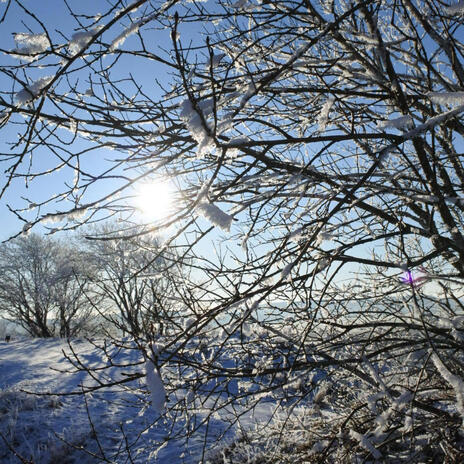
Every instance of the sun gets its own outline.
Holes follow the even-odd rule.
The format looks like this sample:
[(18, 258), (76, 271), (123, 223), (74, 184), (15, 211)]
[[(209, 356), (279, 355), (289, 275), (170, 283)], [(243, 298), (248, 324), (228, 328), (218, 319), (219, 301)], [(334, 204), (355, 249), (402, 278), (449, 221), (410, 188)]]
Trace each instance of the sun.
[(169, 182), (162, 180), (153, 180), (155, 181), (140, 184), (136, 190), (135, 205), (146, 220), (159, 220), (167, 217), (173, 208), (173, 195), (174, 191), (173, 187)]

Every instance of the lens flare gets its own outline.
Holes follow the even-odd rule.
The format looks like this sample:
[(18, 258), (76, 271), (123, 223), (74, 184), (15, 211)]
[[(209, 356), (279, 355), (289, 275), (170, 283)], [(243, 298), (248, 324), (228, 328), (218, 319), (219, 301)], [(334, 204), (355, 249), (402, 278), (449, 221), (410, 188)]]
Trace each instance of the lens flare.
[(425, 273), (421, 270), (417, 272), (413, 272), (412, 270), (406, 270), (400, 278), (400, 280), (403, 284), (413, 286), (413, 287), (417, 287), (421, 285), (426, 281), (427, 277)]

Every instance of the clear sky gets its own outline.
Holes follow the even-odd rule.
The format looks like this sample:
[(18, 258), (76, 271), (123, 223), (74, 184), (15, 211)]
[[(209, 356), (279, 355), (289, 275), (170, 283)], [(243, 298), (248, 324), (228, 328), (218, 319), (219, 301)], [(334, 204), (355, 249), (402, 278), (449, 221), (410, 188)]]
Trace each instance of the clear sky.
[[(65, 167), (61, 172), (48, 176), (38, 176), (26, 187), (23, 179), (15, 179), (8, 190), (0, 201), (0, 214), (1, 220), (0, 239), (3, 240), (20, 231), (23, 225), (8, 209), (7, 205), (17, 208), (26, 208), (29, 203), (40, 203), (49, 197), (62, 191), (64, 183), (72, 183), (73, 170)], [(79, 20), (88, 25), (94, 16), (107, 10), (109, 4), (103, 0), (81, 0), (71, 3), (73, 10), (83, 16), (76, 18), (71, 17), (63, 0), (55, 0), (27, 1), (23, 2), (37, 18), (44, 23), (55, 44), (65, 44), (76, 30), (80, 30)], [(12, 2), (5, 21), (0, 25), (3, 39), (2, 46), (4, 50), (12, 50), (15, 46), (14, 34), (21, 32), (39, 33), (44, 32), (39, 22), (16, 4)], [(137, 81), (147, 93), (153, 95), (157, 90), (155, 78), (168, 85), (170, 76), (158, 63), (144, 61), (142, 68), (134, 59), (122, 58), (128, 60), (118, 67), (124, 72), (136, 75)], [(87, 169), (95, 175), (103, 171), (107, 166), (105, 161), (122, 155), (104, 148), (94, 153), (87, 160)], [(31, 163), (32, 171), (42, 170), (56, 163), (56, 156), (47, 148), (40, 148), (35, 153)], [(170, 30), (151, 30), (147, 28), (144, 32), (146, 39), (154, 41), (161, 48), (170, 49)], [(16, 139), (17, 126), (8, 124), (0, 132), (0, 151), (4, 156), (10, 152), (9, 142)], [(87, 201), (91, 201), (109, 189), (115, 187), (111, 183), (98, 181), (94, 189), (88, 192)], [(197, 37), (199, 32), (185, 24), (181, 30), (184, 43), (193, 40), (201, 40), (204, 44), (204, 37)], [(219, 238), (220, 232), (214, 231), (210, 238), (203, 241), (201, 246), (205, 252), (212, 251), (212, 240)], [(19, 61), (0, 53), (0, 67), (18, 63)], [(5, 92), (11, 84), (11, 79), (0, 72), (0, 88)], [(28, 78), (33, 78), (35, 73), (40, 76), (54, 71), (38, 69), (27, 72)], [(38, 209), (24, 213), (25, 218), (32, 220)], [(53, 207), (40, 209), (39, 215), (56, 211)], [(4, 162), (1, 166), (3, 179), (7, 178), (4, 171), (8, 164)], [(0, 3), (0, 15), (2, 14), (8, 3)], [(61, 202), (57, 207), (62, 210), (69, 209)], [(84, 146), (76, 143), (72, 150), (78, 149)], [(22, 172), (29, 168), (27, 162), (22, 166)], [(239, 254), (240, 242), (233, 246)], [(123, 173), (124, 165), (116, 173)], [(201, 223), (207, 228), (207, 223), (200, 219)], [(133, 35), (128, 41), (137, 39)], [(83, 78), (84, 72), (79, 74), (79, 78)], [(112, 35), (118, 34), (118, 29)], [(21, 88), (15, 88), (16, 93)], [(41, 231), (40, 227), (34, 230)]]
[[(7, 209), (7, 205), (16, 208), (27, 208), (29, 203), (40, 203), (49, 197), (62, 191), (66, 182), (71, 183), (74, 175), (73, 170), (65, 167), (60, 172), (45, 176), (38, 176), (26, 186), (23, 179), (14, 179), (4, 196), (0, 201), (0, 215), (2, 226), (0, 230), (0, 240), (3, 240), (22, 229), (23, 223)], [(80, 27), (78, 20), (88, 25), (93, 16), (108, 10), (108, 2), (101, 0), (79, 0), (79, 2), (70, 2), (74, 12), (84, 15), (77, 20), (71, 16), (63, 0), (27, 1), (22, 2), (46, 27), (55, 44), (65, 43)], [(14, 34), (23, 32), (42, 33), (43, 29), (37, 20), (12, 1), (4, 22), (0, 24), (3, 39), (0, 49), (10, 50), (15, 48)], [(126, 73), (130, 72), (137, 75), (137, 81), (150, 95), (157, 91), (155, 79), (166, 82), (169, 77), (160, 67), (158, 63), (145, 63), (143, 69), (133, 60), (121, 67)], [(12, 152), (11, 141), (17, 140), (17, 134), (23, 127), (8, 124), (0, 130), (0, 150), (2, 161), (0, 165), (2, 186), (8, 177), (5, 171), (11, 163), (4, 160)], [(89, 160), (87, 167), (92, 174), (97, 175), (107, 167), (105, 159), (121, 157), (120, 153), (111, 152), (107, 149), (102, 149), (82, 160), (82, 164)], [(57, 162), (57, 158), (49, 149), (43, 148), (36, 150), (31, 166), (31, 172), (47, 169)], [(169, 31), (148, 31), (147, 36), (160, 47), (167, 46), (169, 39)], [(87, 192), (87, 200), (90, 201), (114, 186), (103, 182), (97, 182), (94, 189)], [(4, 91), (12, 91), (17, 92), (20, 88), (11, 89), (11, 78), (0, 72), (0, 88)], [(53, 75), (53, 68), (47, 69), (27, 70), (27, 77), (32, 80), (36, 76)], [(0, 67), (18, 63), (20, 62), (0, 52)], [(38, 209), (23, 213), (28, 220), (34, 219)], [(29, 160), (25, 160), (20, 171), (24, 173), (29, 167)], [(52, 207), (40, 209), (40, 216), (47, 212), (55, 212)], [(5, 10), (7, 3), (0, 3), (0, 17)], [(73, 150), (83, 148), (83, 144), (75, 143)], [(62, 202), (58, 207), (63, 210), (67, 208)], [(25, 80), (25, 76), (19, 71), (18, 76)], [(79, 78), (85, 78), (81, 72)], [(19, 152), (18, 146), (13, 152)], [(137, 39), (131, 37), (127, 41)]]
[[(73, 170), (65, 167), (59, 173), (55, 172), (51, 175), (38, 176), (26, 186), (23, 179), (14, 179), (4, 196), (0, 201), (0, 215), (1, 221), (0, 240), (4, 240), (20, 232), (24, 224), (7, 208), (7, 204), (14, 208), (27, 208), (30, 203), (38, 204), (63, 190), (65, 183), (71, 184), (74, 176)], [(81, 27), (69, 13), (63, 0), (27, 1), (23, 3), (44, 23), (55, 44), (65, 43)], [(24, 32), (43, 33), (41, 25), (13, 2), (5, 20), (0, 26), (4, 40), (0, 49), (10, 50), (15, 48), (14, 34)], [(169, 85), (170, 75), (157, 63), (144, 62), (143, 67), (139, 65), (139, 61), (127, 59), (125, 66), (117, 66), (120, 71), (136, 75), (137, 81), (150, 96), (159, 91), (154, 79)], [(128, 155), (103, 148), (95, 152), (88, 158), (86, 167), (84, 157), (81, 166), (96, 176), (108, 166), (105, 160), (111, 158), (121, 158)], [(108, 10), (108, 3), (103, 0), (81, 0), (70, 3), (74, 11), (87, 16), (81, 20), (86, 24), (90, 22), (89, 18)], [(47, 148), (38, 148), (31, 163), (33, 172), (55, 165), (57, 157)], [(0, 153), (6, 154), (11, 152), (9, 142), (18, 138), (16, 133), (23, 127), (7, 124), (0, 132)], [(49, 207), (35, 208), (20, 213), (28, 220), (34, 220), (37, 216), (71, 208), (71, 203), (61, 202)], [(206, 238), (200, 241), (197, 247), (198, 252), (213, 259), (214, 253), (213, 242), (224, 236), (221, 230), (214, 230)], [(170, 30), (153, 31), (146, 27), (144, 37), (154, 41), (156, 46), (170, 49)], [(86, 200), (91, 201), (114, 187), (115, 183), (99, 181), (95, 183), (95, 188), (87, 193)], [(201, 40), (204, 44), (204, 37), (197, 36), (192, 26), (185, 24), (182, 30), (183, 41), (187, 42)], [(138, 215), (139, 220), (149, 220), (153, 213), (153, 203), (160, 203), (160, 192), (153, 195), (156, 199), (146, 208), (134, 201), (135, 206), (148, 210), (148, 216)], [(34, 79), (35, 75), (40, 76), (52, 74), (53, 69), (28, 70), (27, 78)], [(0, 52), (0, 66), (16, 65), (20, 62)], [(0, 88), (7, 89), (11, 84), (11, 79), (0, 73)], [(8, 164), (0, 164), (2, 185), (7, 177), (4, 172)], [(239, 241), (231, 245), (238, 254), (242, 253)], [(211, 227), (206, 220), (200, 218), (199, 222), (204, 229)], [(47, 230), (41, 226), (35, 226), (33, 231), (41, 233)], [(85, 144), (78, 142), (73, 145), (73, 150), (82, 148)], [(30, 167), (27, 161), (20, 170), (24, 172)], [(67, 140), (72, 140), (72, 134), (64, 134)], [(116, 173), (124, 174), (124, 165)], [(6, 5), (0, 3), (0, 14)], [(125, 45), (130, 45), (129, 41), (138, 39), (130, 37)], [(78, 75), (81, 79), (86, 77), (84, 72)], [(58, 239), (64, 235), (57, 234)], [(17, 147), (13, 152), (19, 152)], [(18, 87), (14, 92), (22, 89)], [(118, 33), (117, 28), (113, 35)]]

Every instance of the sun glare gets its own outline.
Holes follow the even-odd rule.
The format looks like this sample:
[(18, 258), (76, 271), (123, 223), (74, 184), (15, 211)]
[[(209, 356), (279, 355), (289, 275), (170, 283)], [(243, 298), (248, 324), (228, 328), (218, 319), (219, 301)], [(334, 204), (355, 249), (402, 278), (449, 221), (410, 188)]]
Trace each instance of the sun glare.
[(173, 205), (173, 187), (166, 181), (157, 180), (150, 183), (141, 184), (137, 189), (136, 200), (136, 206), (146, 220), (152, 220), (163, 219), (171, 212)]

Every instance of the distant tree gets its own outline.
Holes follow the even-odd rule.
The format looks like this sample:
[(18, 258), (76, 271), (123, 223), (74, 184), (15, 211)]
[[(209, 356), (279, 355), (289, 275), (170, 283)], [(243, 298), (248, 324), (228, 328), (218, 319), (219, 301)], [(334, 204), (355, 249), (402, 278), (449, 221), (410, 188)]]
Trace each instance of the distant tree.
[(121, 334), (127, 334), (135, 338), (154, 339), (173, 324), (178, 314), (179, 305), (174, 296), (176, 288), (183, 285), (183, 280), (186, 276), (187, 268), (179, 264), (178, 259), (173, 251), (162, 250), (157, 239), (132, 238), (131, 240), (114, 238), (119, 234), (113, 224), (92, 229), (94, 235), (107, 238), (112, 236), (111, 240), (84, 240), (82, 245), (87, 261), (95, 270), (92, 292), (98, 302), (98, 313), (110, 323), (109, 328), (116, 327)]
[[(219, 459), (239, 462), (256, 452), (256, 461), (273, 462), (360, 462), (375, 459), (395, 462), (464, 461), (462, 426), (464, 411), (464, 231), (464, 47), (463, 4), (437, 0), (293, 1), (243, 0), (208, 2), (109, 1), (91, 11), (66, 3), (75, 30), (42, 20), (25, 1), (17, 0), (3, 5), (4, 22), (20, 16), (26, 24), (11, 40), (2, 67), (1, 120), (10, 144), (3, 156), (7, 175), (4, 191), (19, 179), (29, 184), (44, 174), (69, 175), (61, 191), (39, 202), (31, 199), (15, 211), (27, 230), (53, 219), (50, 233), (113, 217), (122, 221), (117, 241), (165, 232), (163, 247), (177, 246), (180, 261), (192, 267), (190, 278), (172, 295), (185, 306), (184, 323), (172, 321), (156, 348), (137, 337), (151, 380), (159, 386), (161, 376), (170, 399), (167, 416), (188, 441), (193, 433), (204, 433), (202, 461), (207, 461), (206, 444), (222, 439), (208, 427), (219, 417), (244, 433)], [(169, 178), (177, 187), (175, 211), (159, 220), (136, 223), (133, 200), (137, 184)], [(247, 431), (240, 421), (259, 410), (265, 401), (274, 419), (257, 431)], [(133, 350), (133, 341), (117, 345)], [(54, 157), (42, 165), (43, 153)], [(129, 304), (137, 309), (138, 297)], [(134, 376), (119, 381), (133, 383)], [(297, 415), (299, 405), (307, 414)]]
[(20, 237), (9, 243), (3, 244), (0, 248), (0, 314), (6, 319), (21, 326), (30, 335), (36, 337), (73, 337), (85, 332), (90, 326), (91, 307), (86, 296), (90, 281), (89, 267), (84, 268), (78, 249), (58, 241), (34, 234), (24, 237)]

